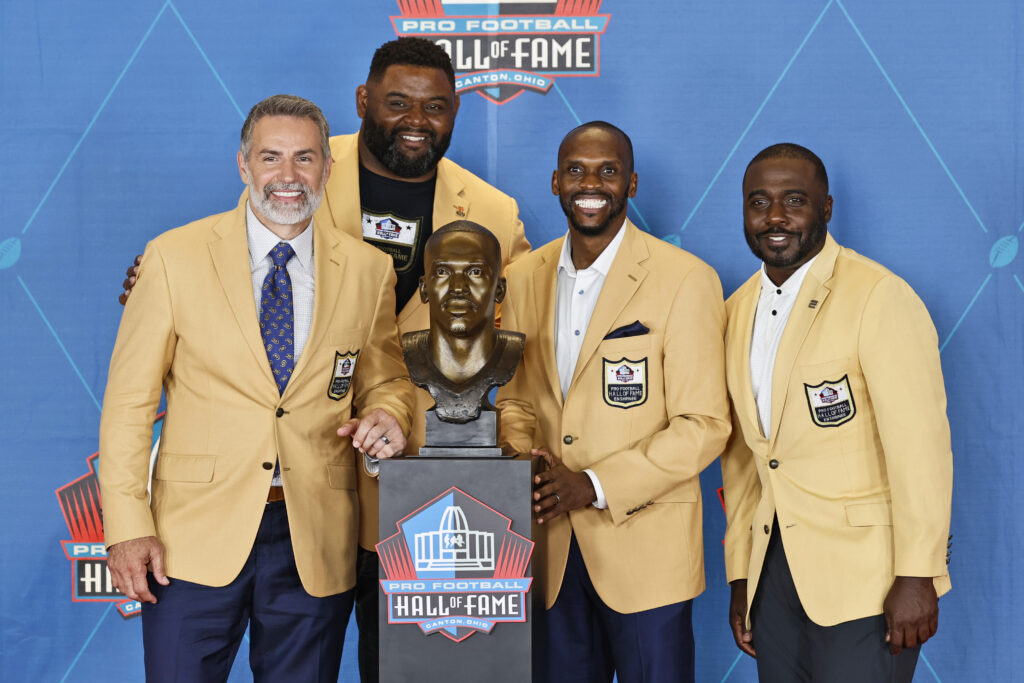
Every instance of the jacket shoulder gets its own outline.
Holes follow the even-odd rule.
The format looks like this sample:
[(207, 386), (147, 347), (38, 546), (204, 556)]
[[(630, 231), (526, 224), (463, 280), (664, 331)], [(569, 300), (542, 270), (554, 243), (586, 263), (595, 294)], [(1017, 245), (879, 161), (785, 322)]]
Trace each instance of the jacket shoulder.
[(444, 156), (438, 164), (439, 171), (457, 179), (463, 184), (474, 202), (488, 202), (503, 206), (515, 201), (513, 198), (465, 168)]
[[(155, 247), (168, 252), (191, 249), (206, 244), (211, 238), (215, 237), (214, 229), (223, 222), (229, 223), (239, 219), (235, 214), (239, 210), (235, 209), (205, 217), (166, 231), (151, 240), (150, 244)], [(244, 221), (244, 215), (240, 220)]]
[(557, 264), (563, 238), (558, 238), (533, 250), (507, 265), (505, 271), (506, 278), (510, 280), (527, 276), (546, 262), (552, 260)]
[(358, 133), (353, 133), (334, 136), (329, 137), (329, 144), (332, 156), (337, 161), (338, 157), (349, 154), (352, 150), (356, 149)]
[(668, 273), (679, 279), (684, 279), (693, 274), (712, 278), (718, 282), (717, 272), (701, 258), (690, 252), (637, 228), (638, 239), (645, 245), (650, 255), (651, 267), (660, 271)]

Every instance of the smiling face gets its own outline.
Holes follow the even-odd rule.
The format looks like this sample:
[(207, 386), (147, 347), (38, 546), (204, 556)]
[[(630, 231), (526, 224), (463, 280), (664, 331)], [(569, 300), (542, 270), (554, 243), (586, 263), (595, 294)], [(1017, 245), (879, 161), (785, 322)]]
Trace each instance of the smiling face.
[(363, 120), (360, 137), (370, 155), (363, 160), (366, 167), (379, 175), (404, 180), (424, 180), (431, 177), (449, 145), (459, 102), (444, 71), (436, 68), (396, 64), (388, 67), (379, 81), (370, 80), (357, 88), (357, 112)]
[(832, 197), (828, 195), (826, 186), (816, 174), (814, 164), (806, 159), (781, 157), (761, 159), (748, 168), (743, 181), (745, 238), (753, 253), (764, 262), (767, 274), (774, 283), (780, 284), (820, 251), (824, 244), (832, 210)]
[(310, 119), (291, 116), (266, 116), (255, 122), (247, 159), (240, 150), (237, 156), (240, 175), (249, 187), (250, 206), (258, 219), (276, 234), (289, 239), (306, 226), (320, 204), (324, 184), (330, 172), (331, 158), (324, 158), (319, 127)]
[(425, 272), (420, 284), (421, 300), (429, 304), (431, 326), (457, 338), (472, 338), (486, 327), (494, 327), (495, 303), (504, 299), (505, 281), (500, 275), (501, 263), (500, 252), (495, 240), (487, 235), (466, 231), (452, 231), (441, 235), (435, 234), (427, 243), (424, 256)]
[(559, 196), (561, 206), (574, 230), (587, 237), (602, 235), (609, 227), (617, 229), (624, 219), (628, 200), (636, 194), (637, 176), (633, 171), (633, 159), (625, 139), (611, 130), (600, 127), (587, 127), (575, 131), (565, 138), (559, 147), (558, 166), (552, 177), (552, 192)]

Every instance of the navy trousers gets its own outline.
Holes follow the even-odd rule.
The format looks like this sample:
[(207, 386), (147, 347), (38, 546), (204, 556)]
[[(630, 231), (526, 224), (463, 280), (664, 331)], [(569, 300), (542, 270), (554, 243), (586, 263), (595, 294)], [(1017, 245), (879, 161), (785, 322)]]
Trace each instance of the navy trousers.
[(891, 654), (885, 641), (886, 623), (882, 614), (854, 620), (827, 627), (816, 624), (809, 619), (800, 602), (790, 570), (776, 522), (771, 536), (751, 612), (753, 643), (757, 653), (758, 678), (763, 683), (911, 683), (921, 646), (904, 649), (897, 657)]
[(313, 681), (337, 683), (346, 626), (353, 606), (353, 591), (322, 598), (311, 597), (302, 587), (296, 569), (284, 501), (267, 504), (252, 551), (238, 577), (225, 587), (210, 587), (173, 578), (165, 588), (149, 577), (150, 589), (159, 601), (155, 604), (143, 603), (142, 613), (145, 668), (147, 683), (189, 683), (226, 681), (247, 625), (250, 631), (250, 664), (255, 681)]
[(357, 583), (355, 589), (355, 607), (358, 632), (358, 663), (361, 683), (377, 683), (379, 679), (379, 631), (378, 602), (380, 570), (377, 552), (372, 552), (359, 547), (357, 557)]
[[(545, 614), (545, 676), (548, 683), (610, 683), (616, 674), (619, 683), (694, 683), (694, 642), (692, 624), (692, 600), (625, 615), (608, 608), (597, 594), (590, 579), (576, 540), (573, 535), (565, 573), (556, 603)], [(644, 576), (636, 576), (638, 582), (644, 581)]]

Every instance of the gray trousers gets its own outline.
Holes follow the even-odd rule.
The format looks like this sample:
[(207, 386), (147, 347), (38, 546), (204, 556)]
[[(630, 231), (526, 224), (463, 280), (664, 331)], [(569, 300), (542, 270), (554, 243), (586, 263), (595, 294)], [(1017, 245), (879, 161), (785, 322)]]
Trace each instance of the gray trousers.
[(758, 678), (763, 683), (911, 683), (921, 647), (905, 649), (897, 656), (891, 655), (885, 641), (886, 623), (882, 614), (825, 627), (817, 625), (809, 619), (800, 602), (791, 574), (776, 520), (773, 529), (751, 613), (753, 643), (757, 653)]

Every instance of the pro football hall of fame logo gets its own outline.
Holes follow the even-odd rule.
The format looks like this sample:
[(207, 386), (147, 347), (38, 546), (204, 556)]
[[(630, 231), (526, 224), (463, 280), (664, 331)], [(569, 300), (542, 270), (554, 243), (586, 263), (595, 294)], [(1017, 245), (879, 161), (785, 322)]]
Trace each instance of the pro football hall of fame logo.
[(459, 643), (477, 631), (489, 633), (498, 622), (525, 622), (527, 594), (532, 581), (527, 572), (534, 545), (532, 541), (510, 530), (512, 520), (454, 486), (399, 521), (397, 533), (376, 545), (385, 578), (379, 581), (387, 597), (388, 624), (417, 624), (426, 635), (438, 632)]
[(401, 15), (390, 17), (396, 33), (400, 37), (415, 36), (432, 40), (444, 48), (451, 57), (456, 76), (456, 93), (475, 91), (492, 102), (504, 104), (527, 90), (545, 94), (551, 89), (554, 77), (599, 76), (600, 36), (606, 29), (611, 15), (598, 14), (602, 0), (504, 0), (489, 2), (482, 0), (398, 0)]
[[(126, 619), (139, 615), (141, 607), (138, 601), (128, 599), (113, 586), (108, 567), (104, 540), (101, 497), (96, 470), (98, 452), (86, 457), (87, 472), (55, 491), (72, 540), (60, 541), (65, 555), (71, 563), (71, 599), (75, 602), (115, 602), (120, 615)], [(162, 413), (154, 424), (150, 471), (152, 470), (163, 419)]]

